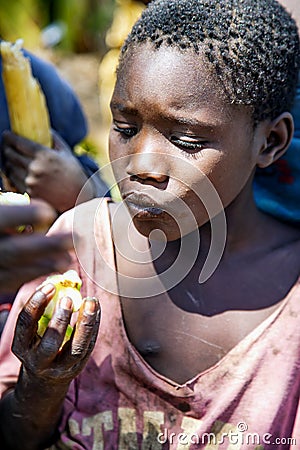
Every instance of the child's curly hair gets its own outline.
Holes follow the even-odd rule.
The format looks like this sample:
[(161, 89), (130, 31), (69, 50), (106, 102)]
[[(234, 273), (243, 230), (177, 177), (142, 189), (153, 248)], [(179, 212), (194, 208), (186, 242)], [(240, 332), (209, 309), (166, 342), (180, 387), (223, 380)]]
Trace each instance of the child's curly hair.
[(120, 59), (121, 65), (130, 48), (140, 43), (151, 42), (156, 50), (164, 45), (174, 47), (182, 51), (192, 49), (197, 53), (204, 52), (221, 83), (227, 99), (231, 104), (248, 105), (253, 109), (253, 119), (255, 124), (267, 118), (274, 118), (284, 111), (289, 111), (292, 105), (296, 87), (300, 62), (299, 49), (299, 38), (296, 24), (287, 11), (275, 0), (153, 0), (143, 12), (141, 18), (137, 21), (123, 46)]

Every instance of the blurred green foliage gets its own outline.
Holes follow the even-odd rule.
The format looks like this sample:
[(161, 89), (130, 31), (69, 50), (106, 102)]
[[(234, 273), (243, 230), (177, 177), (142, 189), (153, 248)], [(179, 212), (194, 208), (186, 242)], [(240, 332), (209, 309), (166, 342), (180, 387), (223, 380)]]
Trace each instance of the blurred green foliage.
[(38, 8), (37, 1), (33, 0), (14, 0), (10, 1), (4, 0), (0, 0), (0, 34), (3, 39), (15, 41), (18, 38), (22, 37), (28, 46), (33, 48), (40, 39), (40, 30), (37, 21), (39, 13)]
[(115, 0), (9, 0), (0, 0), (0, 34), (3, 39), (13, 41), (21, 37), (24, 39), (24, 44), (28, 49), (39, 48), (42, 44), (41, 31), (51, 24), (58, 24), (63, 32), (61, 40), (57, 45), (59, 49), (74, 53), (100, 51), (104, 50), (104, 39), (105, 33), (111, 22), (113, 12), (115, 4)]

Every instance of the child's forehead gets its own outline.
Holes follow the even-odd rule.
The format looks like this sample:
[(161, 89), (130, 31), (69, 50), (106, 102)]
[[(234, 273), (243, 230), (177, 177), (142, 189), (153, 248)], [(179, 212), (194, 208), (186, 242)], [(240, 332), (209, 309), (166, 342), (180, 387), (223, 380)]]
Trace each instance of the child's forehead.
[[(196, 122), (202, 114), (209, 123), (216, 123), (220, 121), (229, 123), (236, 112), (237, 106), (229, 102), (210, 64), (203, 55), (194, 53), (192, 49), (183, 51), (169, 47), (162, 47), (155, 49), (148, 44), (141, 44), (135, 48), (134, 53), (129, 51), (118, 72), (118, 79), (112, 101), (112, 107), (116, 106), (127, 111), (138, 111), (148, 115), (155, 114), (161, 117), (174, 117), (181, 116), (182, 120), (194, 118)], [(245, 112), (250, 119), (251, 113), (247, 107)]]
[(242, 105), (253, 109), (252, 120), (256, 123), (267, 118), (273, 118), (285, 111), (289, 111), (292, 104), (297, 81), (299, 65), (299, 39), (296, 25), (284, 8), (276, 0), (236, 0), (220, 2), (220, 0), (153, 0), (144, 11), (125, 41), (121, 53), (121, 60), (126, 59), (129, 53), (133, 54), (140, 44), (149, 43), (156, 48), (171, 46), (184, 52), (190, 48), (197, 54), (200, 49), (204, 49), (207, 60), (213, 67), (220, 84), (229, 104)]
[(119, 71), (118, 78), (119, 83), (123, 85), (127, 83), (135, 83), (142, 91), (149, 88), (153, 89), (158, 86), (162, 89), (183, 90), (189, 95), (193, 96), (197, 94), (201, 96), (209, 92), (216, 92), (220, 98), (225, 99), (225, 94), (222, 90), (220, 82), (217, 78), (214, 69), (202, 52), (197, 54), (191, 49), (183, 51), (178, 49), (166, 46), (162, 46), (157, 50), (149, 43), (136, 46), (133, 51), (128, 52)]

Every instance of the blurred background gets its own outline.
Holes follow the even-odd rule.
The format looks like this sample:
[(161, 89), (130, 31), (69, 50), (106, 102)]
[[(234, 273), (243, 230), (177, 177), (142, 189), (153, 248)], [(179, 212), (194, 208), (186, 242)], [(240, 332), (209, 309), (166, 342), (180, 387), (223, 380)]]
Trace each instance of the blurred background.
[(131, 27), (142, 11), (144, 4), (138, 0), (0, 0), (0, 35), (2, 39), (13, 42), (17, 39), (22, 38), (24, 42), (24, 47), (40, 57), (53, 63), (59, 72), (71, 85), (80, 99), (89, 124), (89, 133), (87, 137), (77, 148), (77, 152), (88, 152), (102, 165), (107, 164), (107, 140), (110, 121), (109, 102), (114, 82), (114, 73), (120, 48)]

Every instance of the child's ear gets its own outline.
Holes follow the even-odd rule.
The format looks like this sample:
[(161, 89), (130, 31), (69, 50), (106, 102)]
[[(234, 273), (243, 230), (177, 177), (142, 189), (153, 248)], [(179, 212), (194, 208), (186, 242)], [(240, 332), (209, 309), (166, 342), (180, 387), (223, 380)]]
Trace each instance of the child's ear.
[(294, 124), (292, 115), (288, 112), (284, 112), (266, 126), (266, 133), (264, 145), (262, 147), (258, 156), (257, 162), (257, 166), (261, 168), (267, 167), (280, 158), (287, 150), (293, 136), (294, 130)]

